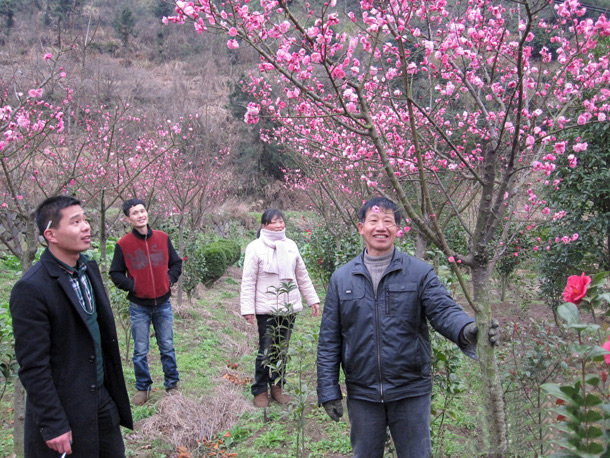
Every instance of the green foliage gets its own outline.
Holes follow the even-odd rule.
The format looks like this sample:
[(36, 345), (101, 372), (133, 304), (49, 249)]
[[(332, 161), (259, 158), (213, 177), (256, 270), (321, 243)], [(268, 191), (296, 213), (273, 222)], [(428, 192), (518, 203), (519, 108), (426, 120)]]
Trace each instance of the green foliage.
[(556, 400), (556, 406), (553, 410), (558, 416), (559, 423), (557, 427), (562, 434), (556, 443), (563, 451), (553, 456), (565, 456), (566, 451), (572, 456), (606, 456), (610, 451), (610, 401), (604, 392), (606, 381), (597, 374), (599, 364), (608, 352), (598, 345), (587, 344), (584, 340), (584, 336), (591, 334), (598, 336), (599, 326), (581, 322), (578, 307), (571, 303), (565, 303), (558, 308), (559, 314), (566, 323), (566, 328), (575, 332), (577, 338), (574, 342), (569, 344), (569, 352), (579, 360), (580, 369), (575, 382), (562, 384), (550, 383), (542, 385), (543, 389)]
[[(573, 142), (588, 142), (588, 150), (577, 153), (578, 163), (575, 168), (569, 167), (568, 152), (558, 158), (556, 174), (553, 178), (560, 181), (558, 188), (551, 191), (548, 196), (549, 207), (567, 212), (564, 217), (555, 221), (545, 234), (541, 234), (543, 238), (550, 240), (549, 249), (540, 249), (541, 295), (554, 309), (562, 302), (560, 296), (567, 276), (585, 271), (610, 270), (610, 255), (608, 243), (610, 232), (610, 150), (607, 146), (610, 142), (610, 123), (605, 123), (591, 124), (573, 134)], [(556, 241), (561, 237), (579, 234), (578, 240), (566, 244)]]
[(17, 371), (18, 367), (15, 357), (11, 315), (10, 314), (8, 304), (0, 305), (0, 400), (1, 400), (8, 386), (11, 382)]
[(339, 267), (358, 255), (362, 250), (362, 244), (360, 235), (356, 232), (346, 233), (341, 236), (335, 237), (321, 225), (310, 232), (306, 232), (304, 239), (300, 246), (300, 252), (307, 266), (311, 276), (320, 280), (324, 286), (328, 285), (332, 273)]
[(130, 37), (136, 37), (137, 33), (135, 29), (136, 20), (132, 12), (128, 7), (124, 7), (123, 9), (118, 11), (113, 21), (113, 28), (117, 35), (120, 39), (123, 45), (126, 46)]
[(5, 20), (5, 28), (7, 36), (8, 36), (10, 30), (14, 25), (15, 21), (14, 20), (15, 13), (17, 12), (17, 4), (16, 0), (0, 0), (0, 16), (4, 16)]
[(237, 243), (229, 240), (219, 239), (204, 246), (201, 250), (202, 255), (205, 260), (206, 272), (201, 280), (203, 284), (209, 287), (224, 274), (227, 268), (239, 260), (241, 253), (241, 249)]
[(77, 12), (81, 5), (81, 0), (47, 0), (46, 4), (45, 19), (45, 24), (49, 25), (53, 19), (57, 19), (58, 22), (67, 21), (73, 17)]
[(212, 243), (215, 246), (223, 249), (227, 258), (228, 266), (233, 265), (240, 259), (241, 255), (241, 247), (235, 241), (223, 239), (219, 239)]
[(165, 0), (153, 0), (151, 7), (151, 11), (155, 18), (160, 19), (175, 14), (175, 5), (173, 1)]
[(431, 419), (431, 428), (434, 450), (444, 450), (447, 418), (457, 418), (459, 405), (454, 402), (456, 397), (465, 391), (465, 382), (458, 375), (463, 360), (460, 350), (452, 343), (443, 338), (435, 332), (431, 332), (431, 340), (433, 353), (432, 358), (433, 387)]
[(233, 90), (229, 97), (229, 103), (227, 107), (237, 121), (236, 126), (239, 130), (236, 136), (237, 144), (234, 149), (239, 153), (234, 159), (234, 165), (242, 179), (238, 181), (243, 192), (256, 196), (264, 195), (264, 187), (276, 180), (283, 180), (284, 176), (283, 170), (293, 165), (288, 155), (282, 153), (278, 146), (272, 143), (263, 142), (260, 137), (260, 133), (270, 129), (274, 126), (269, 119), (264, 118), (255, 126), (249, 125), (243, 122), (247, 106), (252, 100), (241, 88), (239, 84), (232, 84)]
[(196, 237), (189, 237), (184, 249), (182, 279), (182, 286), (190, 300), (194, 290), (206, 275), (207, 271), (206, 259), (203, 253), (203, 249), (205, 245), (202, 234), (196, 234)]
[(507, 412), (509, 419), (509, 435), (513, 444), (512, 452), (519, 456), (546, 456), (549, 452), (550, 443), (547, 439), (553, 426), (548, 422), (547, 414), (543, 406), (546, 399), (546, 393), (542, 387), (545, 382), (567, 376), (570, 359), (567, 343), (555, 327), (547, 323), (530, 320), (530, 323), (507, 323), (505, 343), (499, 356), (501, 363), (503, 384), (507, 400)]

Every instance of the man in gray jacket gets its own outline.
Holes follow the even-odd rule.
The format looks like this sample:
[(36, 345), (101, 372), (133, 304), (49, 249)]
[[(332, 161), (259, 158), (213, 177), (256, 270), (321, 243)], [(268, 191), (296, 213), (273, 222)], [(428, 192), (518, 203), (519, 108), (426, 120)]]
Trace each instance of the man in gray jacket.
[[(431, 347), (427, 322), (439, 333), (455, 343), (471, 358), (476, 359), (476, 341), (478, 330), (474, 321), (450, 296), (428, 264), (395, 249), (393, 244), (398, 232), (401, 215), (395, 203), (386, 198), (374, 198), (365, 203), (360, 210), (358, 228), (366, 246), (363, 253), (335, 271), (330, 280), (320, 330), (317, 363), (319, 401), (333, 420), (338, 421), (343, 414), (342, 393), (339, 384), (339, 367), (343, 367), (347, 392), (347, 404), (351, 425), (351, 442), (355, 458), (383, 457), (386, 430), (389, 426), (398, 457), (425, 457), (431, 455), (430, 417), (432, 382), (431, 373)], [(497, 323), (493, 323), (489, 341), (497, 343)]]

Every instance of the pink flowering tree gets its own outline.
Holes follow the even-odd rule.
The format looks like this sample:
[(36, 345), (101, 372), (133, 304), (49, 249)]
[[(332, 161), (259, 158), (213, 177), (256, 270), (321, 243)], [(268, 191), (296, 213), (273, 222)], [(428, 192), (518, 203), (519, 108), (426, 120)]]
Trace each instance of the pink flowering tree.
[(99, 236), (101, 260), (103, 267), (107, 265), (106, 243), (109, 231), (123, 215), (119, 212), (110, 210), (121, 206), (122, 201), (136, 196), (144, 198), (156, 189), (153, 170), (157, 165), (166, 166), (166, 155), (175, 148), (176, 142), (182, 140), (182, 121), (167, 121), (163, 125), (147, 119), (145, 115), (134, 111), (127, 105), (96, 108), (84, 107), (73, 113), (71, 118), (76, 126), (72, 135), (66, 139), (67, 146), (73, 155), (74, 173), (73, 188), (99, 219)]
[[(565, 139), (565, 132), (574, 126), (606, 121), (610, 93), (607, 44), (610, 26), (605, 17), (589, 18), (577, 0), (569, 0), (554, 6), (545, 1), (527, 0), (511, 3), (483, 0), (449, 4), (446, 0), (362, 0), (358, 11), (348, 11), (335, 0), (329, 0), (314, 11), (308, 3), (273, 0), (227, 2), (202, 0), (195, 2), (176, 1), (176, 14), (164, 22), (191, 22), (198, 33), (225, 32), (229, 49), (250, 45), (260, 56), (259, 67), (252, 70), (245, 88), (252, 98), (244, 121), (255, 124), (261, 116), (271, 117), (278, 127), (269, 138), (294, 152), (307, 165), (352, 172), (376, 192), (397, 198), (414, 228), (445, 254), (460, 282), (465, 297), (474, 310), (481, 335), (486, 335), (492, 317), (489, 294), (489, 277), (494, 266), (521, 227), (552, 217), (545, 201), (538, 196), (541, 186), (559, 186), (551, 180), (557, 158), (569, 154), (574, 167), (586, 144)], [(488, 396), (486, 405), (490, 453), (496, 455), (508, 452), (507, 427), (494, 350), (483, 338), (477, 347)], [(449, 222), (457, 223), (467, 242), (461, 250), (455, 248), (445, 230)], [(469, 267), (473, 284), (466, 284), (458, 265)]]
[[(164, 154), (163, 158), (147, 171), (146, 176), (155, 183), (153, 195), (150, 196), (160, 214), (165, 216), (178, 232), (178, 252), (188, 260), (185, 237), (194, 237), (196, 232), (201, 229), (205, 215), (214, 211), (221, 206), (226, 197), (231, 175), (226, 167), (229, 151), (225, 150), (217, 153), (201, 150), (201, 144), (195, 140), (197, 135), (184, 135), (175, 147)], [(182, 276), (178, 282), (177, 305), (182, 305), (183, 287)], [(189, 121), (187, 130), (191, 133), (196, 133), (192, 126), (197, 124), (197, 117), (192, 117)]]
[(57, 174), (58, 169), (64, 170), (67, 160), (64, 150), (56, 151), (51, 145), (63, 138), (64, 124), (64, 112), (71, 99), (71, 92), (67, 89), (59, 89), (63, 94), (63, 100), (58, 103), (53, 103), (45, 99), (45, 89), (60, 82), (66, 76), (57, 65), (57, 60), (50, 54), (45, 54), (43, 58), (49, 65), (48, 75), (44, 80), (32, 83), (30, 88), (20, 88), (19, 84), (27, 84), (16, 79), (0, 81), (0, 191), (0, 243), (21, 261), (23, 273), (32, 265), (38, 246), (38, 240), (32, 214), (38, 204), (46, 197), (66, 190), (72, 179), (73, 169), (62, 175)]

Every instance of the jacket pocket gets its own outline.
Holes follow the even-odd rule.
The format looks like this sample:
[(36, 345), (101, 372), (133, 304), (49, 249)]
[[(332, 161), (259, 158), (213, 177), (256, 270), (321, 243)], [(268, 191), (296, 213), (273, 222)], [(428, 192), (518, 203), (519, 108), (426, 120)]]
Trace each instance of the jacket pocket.
[(393, 316), (399, 314), (403, 315), (406, 318), (410, 316), (409, 310), (414, 310), (419, 301), (417, 284), (413, 283), (406, 283), (404, 284), (389, 284), (385, 291), (385, 312), (387, 316)]
[(339, 302), (341, 309), (341, 317), (343, 325), (348, 324), (345, 321), (351, 322), (363, 302), (363, 300), (365, 295), (363, 285), (353, 284), (343, 288), (338, 291)]

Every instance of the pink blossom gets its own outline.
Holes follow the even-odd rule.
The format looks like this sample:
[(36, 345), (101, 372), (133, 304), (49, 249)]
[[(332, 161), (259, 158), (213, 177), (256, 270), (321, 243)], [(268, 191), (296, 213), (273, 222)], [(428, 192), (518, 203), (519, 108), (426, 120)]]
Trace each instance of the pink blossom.
[(573, 147), (573, 151), (576, 152), (580, 152), (584, 151), (588, 148), (588, 144), (587, 142), (584, 142), (580, 143), (576, 143)]
[(577, 158), (572, 154), (568, 156), (569, 166), (571, 168), (575, 168), (577, 165)]
[(239, 44), (236, 40), (232, 39), (227, 41), (227, 47), (230, 49), (235, 49), (239, 48)]
[(411, 229), (411, 227), (409, 226), (405, 226), (403, 229), (405, 233), (408, 233)]
[(402, 230), (398, 230), (396, 234), (397, 237), (400, 238), (404, 235), (404, 232)]
[(379, 213), (380, 212), (380, 208), (377, 206), (373, 206), (372, 208), (371, 206), (371, 211), (375, 213)]
[[(609, 336), (607, 341), (601, 347), (610, 352), (610, 336)], [(606, 364), (610, 365), (610, 354), (605, 354), (604, 356), (604, 360)]]
[(53, 55), (51, 53), (47, 53), (45, 54), (44, 55), (44, 60), (49, 60), (53, 58)]
[(236, 28), (235, 27), (231, 27), (228, 31), (228, 35), (232, 37), (235, 37), (237, 34), (238, 33)]
[(448, 262), (450, 263), (454, 263), (455, 261), (455, 260), (454, 256), (449, 256), (448, 258)]
[(571, 240), (571, 241), (575, 241), (579, 239), (579, 235), (580, 234), (576, 233), (572, 235)]
[(335, 67), (332, 71), (332, 77), (336, 79), (340, 79), (345, 77), (345, 73), (343, 69), (340, 67)]
[(554, 145), (554, 149), (555, 153), (560, 155), (564, 153), (566, 148), (566, 142), (559, 142)]
[(259, 120), (260, 105), (250, 102), (248, 105), (246, 113), (244, 118), (246, 123), (251, 124), (257, 124)]
[(30, 89), (28, 93), (30, 97), (34, 98), (38, 98), (42, 97), (43, 93), (43, 89), (41, 88), (37, 88), (39, 89)]
[(17, 117), (17, 123), (21, 128), (26, 129), (29, 127), (30, 123), (28, 116), (22, 114)]

